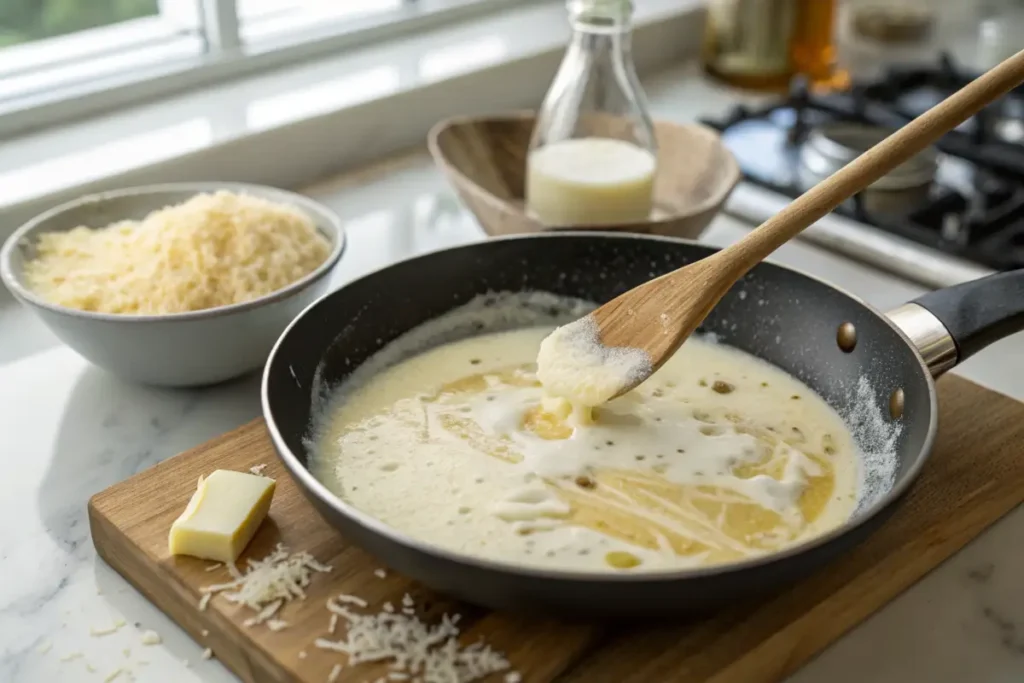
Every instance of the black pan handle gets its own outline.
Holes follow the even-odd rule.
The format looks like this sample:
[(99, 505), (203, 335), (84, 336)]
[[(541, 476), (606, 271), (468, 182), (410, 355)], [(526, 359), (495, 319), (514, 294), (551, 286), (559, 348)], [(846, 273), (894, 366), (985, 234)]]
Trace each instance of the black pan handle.
[(945, 327), (956, 346), (956, 363), (962, 362), (991, 344), (1024, 329), (1024, 268), (993, 275), (924, 294), (911, 302), (929, 311)]

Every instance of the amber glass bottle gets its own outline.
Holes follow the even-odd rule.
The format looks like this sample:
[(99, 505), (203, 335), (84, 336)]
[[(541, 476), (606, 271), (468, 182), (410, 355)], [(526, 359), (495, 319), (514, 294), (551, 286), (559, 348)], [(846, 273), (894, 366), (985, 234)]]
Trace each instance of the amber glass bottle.
[(834, 79), (836, 68), (835, 23), (837, 0), (711, 0), (708, 9), (708, 19), (703, 50), (703, 60), (706, 70), (717, 78), (736, 86), (761, 90), (785, 90), (794, 76), (804, 74), (814, 83), (824, 83)]

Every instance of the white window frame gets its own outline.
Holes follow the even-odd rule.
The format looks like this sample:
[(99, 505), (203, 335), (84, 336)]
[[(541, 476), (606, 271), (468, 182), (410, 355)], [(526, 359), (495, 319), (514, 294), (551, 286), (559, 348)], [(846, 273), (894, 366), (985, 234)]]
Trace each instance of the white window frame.
[[(181, 26), (179, 30), (159, 17), (142, 18), (75, 34), (3, 49), (19, 51), (20, 72), (0, 65), (0, 139), (214, 83), (392, 39), (450, 23), (467, 20), (509, 8), (539, 2), (558, 2), (562, 0), (403, 0), (399, 9), (326, 23), (263, 38), (248, 45), (241, 40), (236, 0), (198, 0), (198, 27)], [(54, 77), (54, 87), (47, 85), (35, 91), (5, 99), (2, 94), (5, 79), (32, 77)], [(104, 35), (108, 49), (87, 59), (81, 58), (84, 39)], [(59, 63), (46, 62), (45, 55), (55, 51), (66, 56)], [(61, 80), (55, 71), (64, 68), (74, 76)]]

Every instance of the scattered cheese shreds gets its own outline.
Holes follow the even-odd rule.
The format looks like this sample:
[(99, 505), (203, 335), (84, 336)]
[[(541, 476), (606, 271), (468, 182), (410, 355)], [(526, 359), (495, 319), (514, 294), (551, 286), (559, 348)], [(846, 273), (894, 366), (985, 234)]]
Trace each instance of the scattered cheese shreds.
[(387, 574), (386, 570), (381, 568), (379, 568), (374, 571), (375, 576), (381, 579), (382, 579), (386, 578)]
[(201, 635), (202, 637), (206, 637), (209, 635), (209, 631), (206, 629), (202, 629), (201, 631)]
[(313, 641), (316, 648), (345, 654), (349, 665), (371, 662), (390, 662), (391, 673), (386, 680), (399, 681), (411, 678), (427, 683), (471, 683), (494, 673), (508, 670), (510, 665), (503, 655), (480, 641), (464, 647), (459, 642), (458, 616), (443, 615), (439, 624), (428, 625), (415, 616), (414, 601), (407, 594), (403, 599), (403, 605), (414, 614), (399, 614), (386, 610), (376, 614), (357, 613), (340, 603), (357, 604), (347, 596), (341, 596), (328, 602), (328, 610), (343, 620), (346, 631), (338, 641), (320, 638)]
[(152, 630), (145, 630), (141, 636), (141, 641), (143, 645), (159, 645), (162, 641), (161, 635)]
[(46, 654), (51, 650), (52, 646), (52, 641), (47, 640), (40, 644), (37, 650), (41, 654)]
[(367, 607), (368, 603), (363, 599), (353, 595), (341, 594), (336, 597), (338, 602), (343, 603), (352, 604), (362, 608)]
[(338, 622), (339, 616), (338, 614), (332, 614), (330, 620), (328, 630), (328, 634), (334, 634), (336, 630)]
[(222, 563), (216, 563), (207, 567), (206, 567), (204, 571), (209, 572), (215, 571), (223, 567), (225, 565)]
[(298, 654), (298, 658), (300, 659), (304, 659), (307, 657), (307, 653), (304, 651), (300, 651)]
[(331, 572), (331, 567), (318, 562), (308, 553), (302, 551), (291, 555), (283, 544), (278, 544), (274, 551), (261, 560), (249, 560), (246, 572), (242, 573), (232, 564), (227, 565), (234, 579), (230, 582), (202, 587), (204, 595), (200, 603), (200, 610), (204, 608), (214, 594), (221, 594), (227, 601), (246, 606), (257, 614), (242, 622), (248, 627), (266, 623), (271, 630), (279, 630), (287, 626), (286, 622), (273, 618), (285, 604), (295, 599), (305, 599), (305, 589), (309, 584), (314, 572), (322, 573)]
[(206, 648), (202, 653), (201, 657), (203, 658), (201, 659), (207, 660), (212, 659), (213, 655), (213, 653), (212, 649), (208, 648)]
[(324, 639), (318, 639), (314, 641), (314, 646), (319, 649), (330, 650), (345, 654), (349, 653), (344, 643), (331, 641)]
[(511, 672), (506, 675), (504, 679), (505, 683), (521, 683), (523, 677), (517, 672)]
[(60, 657), (60, 661), (66, 662), (83, 657), (84, 655), (81, 651), (76, 651), (64, 655)]
[(99, 637), (114, 634), (124, 625), (124, 621), (120, 621), (109, 627), (90, 627), (89, 632), (92, 637)]
[(327, 683), (335, 683), (339, 677), (343, 667), (339, 664), (335, 664), (331, 670), (329, 674), (327, 679)]
[(275, 619), (271, 619), (266, 622), (267, 627), (270, 631), (275, 632), (282, 630), (288, 627), (288, 622), (283, 620)]
[(104, 679), (104, 683), (110, 683), (126, 672), (123, 668), (118, 668), (113, 671)]
[(279, 599), (266, 606), (254, 617), (246, 619), (243, 623), (244, 626), (249, 627), (262, 623), (271, 619), (284, 604), (284, 599)]
[(267, 465), (265, 464), (259, 464), (249, 468), (249, 472), (254, 475), (261, 476), (263, 475), (263, 471), (266, 469)]
[(278, 291), (309, 274), (326, 261), (332, 247), (305, 213), (291, 206), (248, 195), (223, 191), (196, 195), (185, 202), (154, 211), (140, 221), (124, 221), (104, 227), (77, 227), (68, 231), (40, 234), (34, 259), (25, 264), (24, 275), (30, 287), (48, 301), (74, 309), (120, 314), (164, 314), (207, 309), (250, 300)]

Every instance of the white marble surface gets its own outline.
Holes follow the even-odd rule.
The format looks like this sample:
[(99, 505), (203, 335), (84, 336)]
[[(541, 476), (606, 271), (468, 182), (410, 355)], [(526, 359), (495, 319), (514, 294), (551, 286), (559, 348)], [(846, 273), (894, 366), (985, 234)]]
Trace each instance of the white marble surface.
[[(4, 480), (0, 504), (0, 561), (4, 579), (0, 586), (0, 682), (101, 681), (118, 667), (130, 667), (137, 680), (156, 683), (228, 682), (237, 680), (215, 661), (199, 660), (202, 649), (96, 558), (88, 532), (84, 506), (90, 494), (258, 415), (257, 379), (252, 377), (206, 391), (164, 391), (128, 385), (90, 366), (60, 344), (0, 291), (0, 455)], [(1024, 679), (1024, 554), (1024, 513), (1019, 509), (792, 677), (793, 683), (906, 683), (1018, 683)], [(349, 249), (335, 275), (337, 284), (410, 253), (482, 238), (478, 228), (457, 204), (423, 155), (387, 162), (354, 178), (309, 187), (309, 193), (336, 207), (349, 221)], [(917, 287), (797, 242), (782, 249), (777, 259), (836, 282), (884, 309), (920, 293)], [(960, 373), (1024, 400), (1024, 340), (1018, 334), (964, 365)], [(658, 116), (682, 118), (726, 103), (729, 98), (710, 89), (692, 87), (672, 74), (650, 86)], [(715, 222), (706, 239), (721, 244), (735, 240), (746, 227), (724, 215)], [(90, 638), (89, 629), (111, 625), (121, 618), (127, 624), (112, 636)], [(161, 632), (164, 645), (145, 647), (139, 642), (142, 628)], [(61, 658), (77, 651), (85, 656), (62, 663)]]

